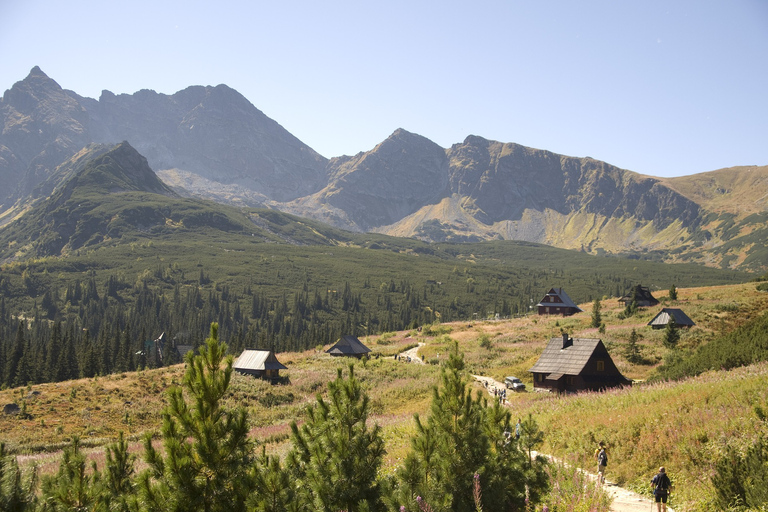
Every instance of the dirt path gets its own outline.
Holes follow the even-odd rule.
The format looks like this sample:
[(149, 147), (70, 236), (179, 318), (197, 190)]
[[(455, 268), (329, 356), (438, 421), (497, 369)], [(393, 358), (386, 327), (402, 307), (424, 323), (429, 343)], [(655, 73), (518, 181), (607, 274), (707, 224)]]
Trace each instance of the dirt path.
[[(655, 512), (657, 509), (653, 502), (648, 498), (631, 491), (618, 486), (616, 483), (610, 480), (610, 471), (608, 471), (605, 486), (606, 490), (613, 498), (613, 502), (610, 508), (611, 512)], [(472, 377), (485, 387), (490, 395), (494, 397), (494, 389), (505, 389), (503, 384), (490, 377), (474, 375)], [(592, 478), (596, 480), (596, 474), (583, 470)], [(674, 512), (673, 508), (667, 507), (667, 512)], [(548, 458), (553, 459), (550, 455), (541, 454)]]
[(404, 362), (408, 362), (418, 364), (425, 364), (423, 360), (417, 355), (419, 350), (424, 344), (423, 342), (419, 342), (418, 346), (414, 347), (399, 354), (400, 360)]

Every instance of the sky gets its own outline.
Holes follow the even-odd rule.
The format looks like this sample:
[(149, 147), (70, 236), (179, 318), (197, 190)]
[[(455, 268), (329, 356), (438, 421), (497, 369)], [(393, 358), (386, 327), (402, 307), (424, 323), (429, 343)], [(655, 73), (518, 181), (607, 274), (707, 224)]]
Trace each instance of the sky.
[(741, 165), (768, 165), (768, 0), (651, 0), (633, 1), (511, 0), (263, 1), (67, 0), (0, 0), (0, 91), (5, 91), (38, 66), (62, 87), (98, 100), (102, 90), (131, 94), (145, 88), (169, 95), (192, 85), (228, 85), (318, 153), (328, 158), (371, 150), (399, 127), (423, 136), (446, 148), (473, 135), (579, 157), (589, 156), (638, 173), (668, 178)]

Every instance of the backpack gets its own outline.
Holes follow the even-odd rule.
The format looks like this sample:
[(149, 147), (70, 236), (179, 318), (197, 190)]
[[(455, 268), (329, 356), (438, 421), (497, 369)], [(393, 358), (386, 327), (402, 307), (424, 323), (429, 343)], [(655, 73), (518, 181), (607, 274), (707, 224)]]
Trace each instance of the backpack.
[(667, 494), (668, 488), (671, 483), (668, 476), (664, 473), (659, 473), (656, 477), (655, 487), (654, 491), (654, 495), (658, 495), (662, 496)]
[(598, 464), (602, 466), (607, 466), (607, 455), (605, 451), (603, 450), (602, 449), (598, 455)]

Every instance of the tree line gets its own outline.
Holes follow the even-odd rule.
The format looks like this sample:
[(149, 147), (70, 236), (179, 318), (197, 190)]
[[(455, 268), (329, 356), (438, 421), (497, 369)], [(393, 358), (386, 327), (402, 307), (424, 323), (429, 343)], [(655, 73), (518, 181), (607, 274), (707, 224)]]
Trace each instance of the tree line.
[[(68, 282), (25, 269), (0, 276), (0, 386), (15, 386), (72, 379), (175, 364), (181, 361), (179, 347), (198, 347), (202, 342), (209, 324), (216, 322), (234, 354), (251, 347), (279, 351), (297, 351), (333, 343), (343, 335), (365, 336), (447, 321), (522, 314), (530, 310), (534, 296), (548, 278), (543, 274), (516, 286), (497, 276), (474, 275), (470, 270), (455, 270), (442, 282), (426, 280), (418, 284), (408, 279), (391, 279), (376, 283), (369, 276), (356, 285), (346, 279), (337, 287), (312, 287), (307, 280), (292, 291), (287, 289), (277, 296), (268, 294), (264, 287), (247, 283), (240, 287), (214, 283), (201, 268), (197, 279), (189, 280), (175, 267), (158, 268), (131, 285), (114, 274), (98, 280), (94, 271), (85, 279), (75, 279)], [(154, 343), (163, 332), (165, 343)]]

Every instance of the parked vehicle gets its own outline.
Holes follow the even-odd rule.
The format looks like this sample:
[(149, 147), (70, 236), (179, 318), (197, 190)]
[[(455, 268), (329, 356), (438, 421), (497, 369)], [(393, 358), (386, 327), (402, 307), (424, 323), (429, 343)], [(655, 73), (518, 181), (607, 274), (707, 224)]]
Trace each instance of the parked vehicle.
[(505, 377), (505, 387), (514, 391), (519, 392), (525, 391), (525, 384), (518, 378), (511, 376)]

